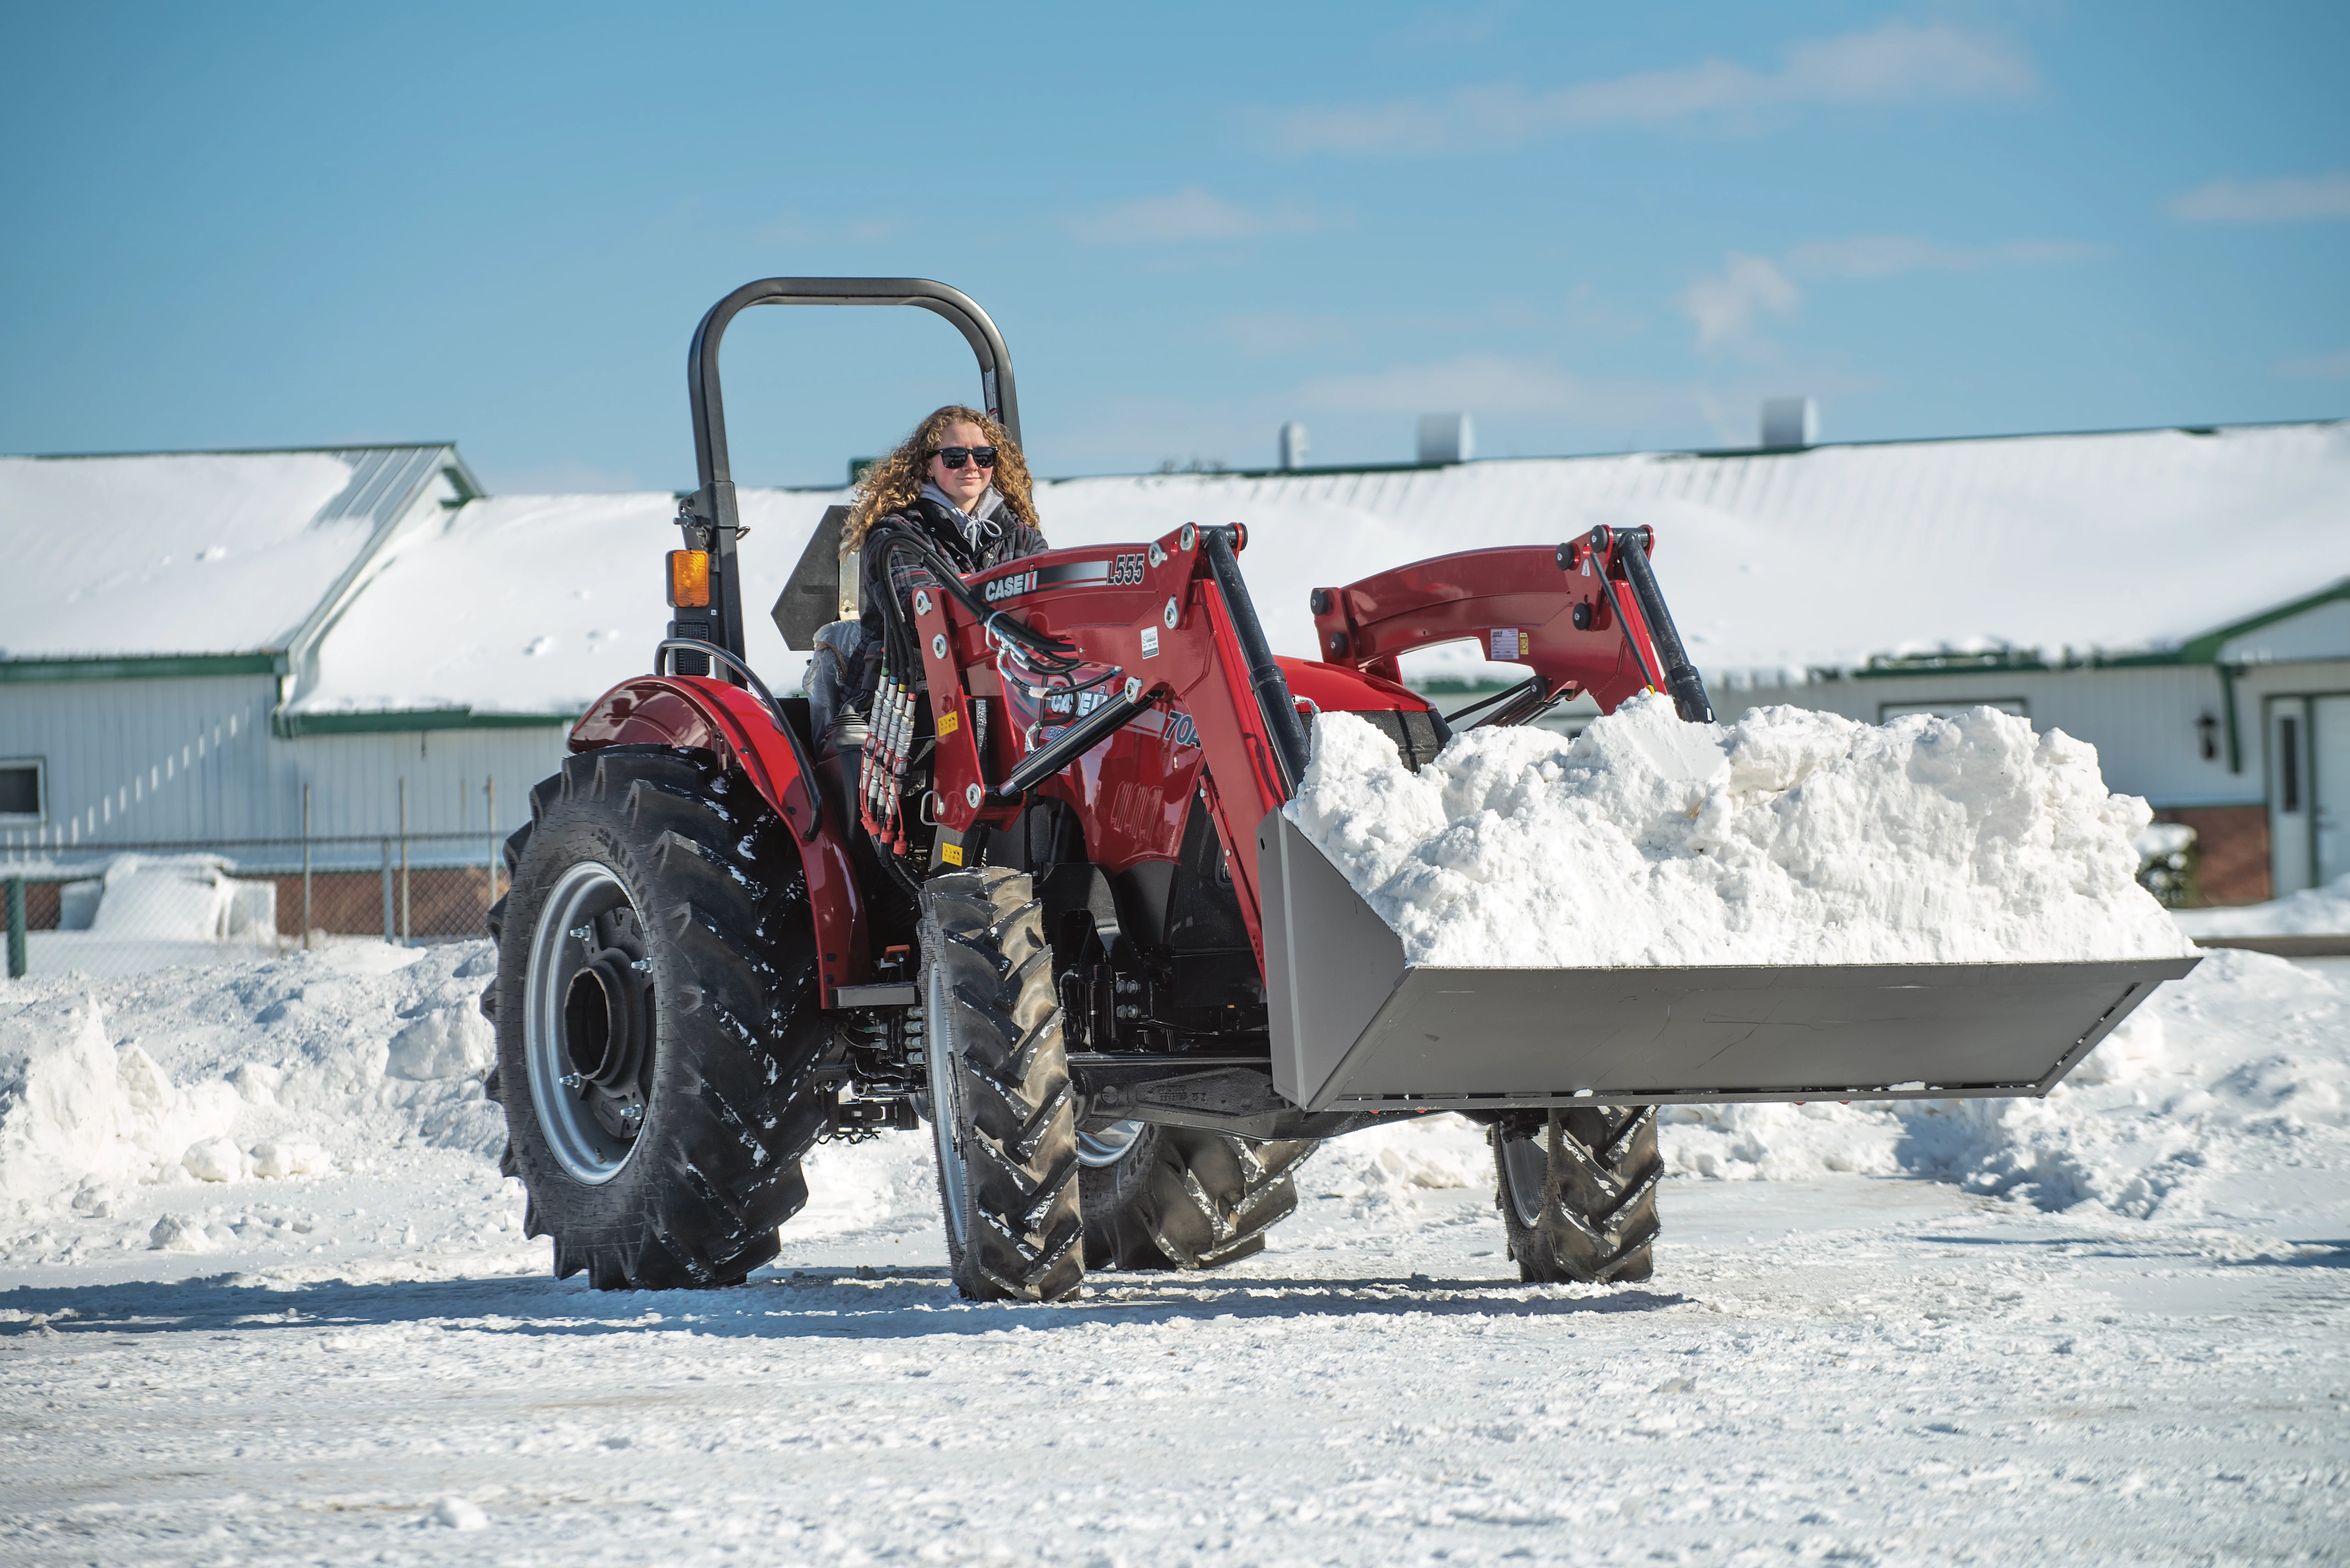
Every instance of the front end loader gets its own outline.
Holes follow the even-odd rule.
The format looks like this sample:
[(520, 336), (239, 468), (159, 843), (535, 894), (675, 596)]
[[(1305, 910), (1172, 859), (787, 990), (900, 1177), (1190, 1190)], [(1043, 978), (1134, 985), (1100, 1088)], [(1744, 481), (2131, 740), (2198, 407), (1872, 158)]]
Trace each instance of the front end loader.
[[(620, 683), (591, 707), (506, 851), (513, 891), (491, 914), (501, 969), (484, 1006), (497, 1024), (510, 1171), (529, 1189), (529, 1231), (554, 1236), (556, 1271), (616, 1289), (735, 1282), (776, 1252), (779, 1228), (806, 1199), (799, 1161), (816, 1140), (931, 1127), (952, 1277), (973, 1299), (1057, 1299), (1095, 1269), (1209, 1268), (1251, 1255), (1295, 1202), (1293, 1173), (1320, 1140), (1399, 1118), (1456, 1112), (1489, 1127), (1509, 1249), (1527, 1280), (1646, 1279), (1657, 1229), (1657, 1106), (1671, 1102), (2043, 1095), (2185, 959), (2123, 962), (1529, 970), (1423, 967), (1283, 812), (1307, 767), (1311, 716), (1349, 711), (1381, 728), (1416, 768), (1461, 725), (1520, 724), (1581, 693), (1604, 711), (1656, 690), (1692, 723), (1713, 717), (1657, 585), (1648, 530), (1595, 528), (1561, 543), (1448, 555), (1313, 593), (1317, 659), (1274, 655), (1242, 578), (1246, 524), (1188, 524), (1154, 540), (1050, 551), (964, 576), (910, 532), (879, 542), (930, 575), (907, 606), (920, 666), (881, 670), (870, 712), (817, 732), (806, 697), (775, 695), (747, 662), (717, 347), (733, 317), (755, 304), (914, 305), (955, 324), (979, 358), (983, 407), (1019, 439), (1014, 378), (1000, 334), (967, 296), (924, 280), (770, 279), (737, 289), (703, 318), (688, 365), (700, 475), (669, 562), (672, 618), (651, 672)], [(1449, 718), (1400, 683), (1402, 654), (1464, 638), (1528, 672), (1524, 683)], [(857, 604), (837, 507), (820, 524), (774, 614), (792, 647)]]

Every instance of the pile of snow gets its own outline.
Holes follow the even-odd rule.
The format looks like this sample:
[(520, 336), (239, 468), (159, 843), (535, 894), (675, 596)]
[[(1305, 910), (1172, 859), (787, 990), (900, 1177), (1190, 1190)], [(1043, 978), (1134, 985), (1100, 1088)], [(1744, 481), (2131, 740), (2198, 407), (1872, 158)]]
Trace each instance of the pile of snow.
[(1515, 726), (1463, 732), (1416, 774), (1380, 732), (1352, 714), (1317, 716), (1312, 763), (1288, 815), (1402, 939), (1408, 962), (1430, 965), (1501, 967), (2064, 961), (2183, 955), (2195, 950), (2135, 878), (2140, 857), (2131, 840), (2149, 821), (2145, 802), (2106, 790), (2094, 747), (1985, 706), (1954, 718), (1909, 714), (1881, 727), (1791, 706), (1756, 709), (1728, 728), (1679, 722), (1668, 699), (1651, 694), (1629, 701), (1573, 739)]
[[(434, 1158), (494, 1185), (504, 1116), (482, 1093), (494, 1045), (476, 1002), (494, 960), (486, 942), (409, 950), (369, 942), (212, 969), (165, 971), (110, 981), (38, 976), (0, 989), (0, 1255), (18, 1261), (125, 1250), (207, 1251), (256, 1228), (296, 1251), (320, 1243), (308, 1221), (277, 1211), (317, 1182)], [(422, 1189), (434, 1212), (447, 1208), (452, 1185), (445, 1176)], [(395, 1235), (436, 1223), (437, 1212), (401, 1214)]]
[(2290, 935), (2350, 935), (2350, 876), (2344, 876), (2328, 884), (2262, 904), (2220, 909), (2174, 912), (2173, 919), (2181, 930), (2191, 938)]
[(2216, 950), (2187, 979), (2167, 984), (2044, 1099), (1684, 1106), (1664, 1110), (1663, 1145), (1671, 1170), (1717, 1179), (1798, 1179), (1832, 1172), (1926, 1176), (2051, 1210), (2086, 1207), (2134, 1218), (2277, 1220), (2338, 1224), (2350, 1219), (2350, 994), (2318, 971), (2257, 952)]
[[(486, 942), (415, 951), (370, 944), (211, 969), (83, 982), (44, 977), (0, 987), (0, 1267), (135, 1271), (237, 1268), (277, 1282), (545, 1272), (547, 1243), (523, 1240), (520, 1185), (497, 1173), (504, 1116), (481, 1090), (493, 1044), (474, 1004), (494, 961)], [(2350, 995), (2324, 968), (2228, 950), (2158, 992), (2046, 1099), (1668, 1107), (1660, 1140), (1669, 1168), (1680, 1180), (1804, 1180), (1836, 1172), (1933, 1179), (1991, 1199), (2128, 1218), (2276, 1227), (2333, 1236), (2350, 1221)], [(1481, 1127), (1449, 1115), (1380, 1127), (1329, 1143), (1299, 1173), (1300, 1197), (1369, 1222), (1451, 1214), (1446, 1194), (1490, 1193), (1493, 1172)], [(812, 1200), (785, 1229), (800, 1262), (881, 1238), (934, 1239), (939, 1220), (928, 1133), (817, 1147), (806, 1163)]]
[(109, 859), (99, 877), (62, 887), (60, 929), (87, 929), (101, 939), (132, 941), (247, 941), (274, 944), (276, 933), (275, 881), (233, 878), (234, 862), (223, 857), (203, 853), (173, 856), (122, 855)]

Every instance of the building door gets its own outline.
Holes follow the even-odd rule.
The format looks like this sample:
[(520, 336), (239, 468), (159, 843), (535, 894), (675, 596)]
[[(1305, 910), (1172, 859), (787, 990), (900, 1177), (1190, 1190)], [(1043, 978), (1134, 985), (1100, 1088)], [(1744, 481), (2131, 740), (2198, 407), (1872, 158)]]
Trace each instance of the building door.
[(2335, 695), (2314, 700), (2311, 757), (2314, 846), (2316, 880), (2322, 884), (2350, 874), (2350, 696)]
[(2272, 698), (2267, 705), (2266, 749), (2272, 835), (2273, 897), (2282, 898), (2313, 886), (2314, 837), (2313, 824), (2311, 732), (2314, 704), (2309, 697)]

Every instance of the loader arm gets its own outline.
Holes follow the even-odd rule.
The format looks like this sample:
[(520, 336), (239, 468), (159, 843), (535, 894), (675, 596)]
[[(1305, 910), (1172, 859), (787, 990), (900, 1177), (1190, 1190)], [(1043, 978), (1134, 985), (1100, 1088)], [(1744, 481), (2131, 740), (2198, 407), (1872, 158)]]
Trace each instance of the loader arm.
[[(977, 829), (1009, 825), (1026, 793), (1153, 708), (1183, 713), (1196, 729), (1206, 763), (1205, 802), (1224, 846), (1243, 921), (1261, 964), (1265, 954), (1258, 827), (1293, 796), (1307, 763), (1307, 735), (1236, 565), (1246, 529), (1187, 525), (1151, 543), (1054, 551), (969, 576), (955, 591), (914, 601), (936, 733), (934, 860), (956, 866)], [(1622, 558), (1646, 546), (1643, 532), (1603, 532), (1568, 545), (1475, 552), (1418, 564), (1314, 597), (1331, 661), (1391, 680), (1401, 651), (1474, 637), (1494, 656), (1529, 664), (1544, 684), (1543, 701), (1588, 689), (1607, 709), (1668, 679), (1652, 628), (1668, 617), (1645, 614), (1624, 578)], [(987, 756), (979, 739), (989, 728), (972, 705), (1001, 700), (1005, 675), (1019, 679), (1018, 649), (999, 628), (1003, 618), (1062, 641), (1067, 659), (1105, 672), (1069, 726), (1028, 752), (999, 723)]]
[(1655, 546), (1652, 530), (1599, 528), (1557, 547), (1524, 546), (1465, 552), (1401, 566), (1343, 587), (1315, 589), (1312, 599), (1322, 658), (1391, 680), (1399, 679), (1399, 656), (1452, 639), (1474, 639), (1491, 661), (1525, 664), (1539, 682), (1542, 705), (1587, 691), (1606, 712), (1644, 690), (1669, 691), (1684, 721), (1708, 722), (1713, 715), (1700, 680), (1687, 658), (1647, 558)]

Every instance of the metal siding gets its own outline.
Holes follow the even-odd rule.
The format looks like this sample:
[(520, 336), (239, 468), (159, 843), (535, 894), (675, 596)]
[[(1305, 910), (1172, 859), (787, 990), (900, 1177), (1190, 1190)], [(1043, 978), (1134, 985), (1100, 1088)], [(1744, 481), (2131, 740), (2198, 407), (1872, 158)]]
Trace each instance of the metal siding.
[(2143, 796), (2159, 808), (2255, 803), (2262, 799), (2256, 710), (2245, 710), (2240, 695), (2240, 723), (2246, 725), (2247, 766), (2242, 774), (2229, 774), (2223, 736), (2217, 758), (2202, 760), (2196, 720), (2207, 711), (2218, 720), (2224, 712), (2218, 672), (2210, 666), (2179, 665), (1884, 678), (1729, 689), (1713, 693), (1719, 716), (1727, 723), (1753, 707), (1782, 703), (1835, 713), (1874, 724), (1885, 703), (1938, 703), (2022, 698), (2036, 731), (2057, 729), (2096, 746), (2105, 779), (2116, 791)]
[(52, 843), (114, 843), (253, 836), (265, 825), (268, 722), (276, 681), (268, 675), (167, 680), (67, 682), (0, 688), (0, 753), (44, 756), (47, 762), (48, 824), (43, 830), (0, 835), (0, 846), (38, 839)]
[[(399, 831), (399, 779), (409, 779), (411, 832), (502, 837), (527, 819), (529, 788), (561, 763), (567, 727), (442, 731), (280, 740), (269, 731), (276, 680), (262, 676), (74, 682), (0, 687), (0, 755), (41, 757), (47, 764), (48, 823), (43, 829), (0, 830), (0, 854), (36, 852), (42, 844), (66, 846), (294, 838), (301, 833), (301, 785), (312, 784), (314, 836), (382, 835)], [(469, 845), (442, 847), (414, 863), (484, 858)], [(497, 822), (486, 820), (482, 785), (493, 777), (497, 783)], [(380, 853), (370, 849), (358, 857), (371, 866)]]

